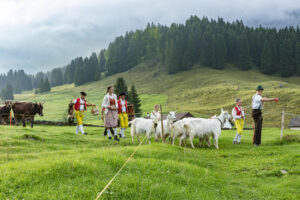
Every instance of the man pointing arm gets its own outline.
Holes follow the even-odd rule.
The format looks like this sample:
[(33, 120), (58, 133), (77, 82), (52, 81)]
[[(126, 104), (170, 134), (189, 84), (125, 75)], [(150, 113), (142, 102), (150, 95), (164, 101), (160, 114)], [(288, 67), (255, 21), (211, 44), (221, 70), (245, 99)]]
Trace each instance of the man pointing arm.
[(263, 118), (262, 117), (262, 111), (264, 103), (265, 102), (269, 102), (273, 101), (277, 103), (278, 102), (278, 98), (270, 98), (262, 97), (262, 92), (263, 94), (264, 88), (260, 85), (259, 85), (256, 90), (257, 91), (255, 95), (252, 98), (252, 118), (254, 119), (255, 127), (253, 138), (253, 142), (254, 146), (259, 146), (261, 143), (261, 135)]

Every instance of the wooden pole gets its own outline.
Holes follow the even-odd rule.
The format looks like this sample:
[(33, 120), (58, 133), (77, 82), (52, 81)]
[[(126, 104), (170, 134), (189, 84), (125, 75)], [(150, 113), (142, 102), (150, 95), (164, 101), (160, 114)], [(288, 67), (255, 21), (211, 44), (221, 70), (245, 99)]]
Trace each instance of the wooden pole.
[(280, 141), (281, 139), (282, 141), (283, 136), (284, 126), (284, 117), (285, 113), (283, 108), (281, 115), (282, 113), (281, 127)]
[(162, 133), (161, 131), (162, 135), (161, 138), (162, 136), (162, 141), (165, 141), (164, 137), (164, 133), (163, 122), (163, 116), (162, 109), (162, 105), (160, 105), (160, 109), (161, 119), (161, 125)]
[(10, 128), (12, 125), (12, 114), (10, 110)]

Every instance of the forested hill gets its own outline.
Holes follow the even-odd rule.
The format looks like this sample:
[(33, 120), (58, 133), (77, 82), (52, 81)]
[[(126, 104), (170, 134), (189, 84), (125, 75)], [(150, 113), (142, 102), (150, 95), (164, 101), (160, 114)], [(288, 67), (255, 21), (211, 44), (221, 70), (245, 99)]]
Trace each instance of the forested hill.
[[(242, 21), (226, 22), (221, 18), (214, 20), (210, 20), (205, 17), (201, 19), (196, 16), (192, 16), (183, 24), (173, 24), (169, 26), (150, 24), (143, 30), (139, 30), (128, 32), (125, 35), (117, 37), (106, 49), (101, 50), (99, 54), (93, 53), (87, 58), (78, 57), (74, 59), (67, 65), (61, 68), (56, 68), (49, 72), (45, 73), (40, 72), (32, 78), (33, 87), (43, 79), (49, 79), (51, 86), (61, 85), (67, 83), (75, 83), (76, 86), (89, 82), (98, 80), (103, 77), (126, 71), (145, 61), (154, 60), (161, 63), (164, 71), (170, 74), (176, 73), (190, 68), (196, 64), (200, 67), (204, 66), (222, 70), (228, 64), (234, 65), (241, 70), (246, 70), (256, 67), (264, 74), (276, 74), (286, 77), (294, 75), (300, 75), (300, 32), (299, 27), (288, 27), (280, 29), (259, 27), (255, 28), (245, 26)], [(6, 76), (2, 75), (0, 78), (1, 83), (7, 82)]]

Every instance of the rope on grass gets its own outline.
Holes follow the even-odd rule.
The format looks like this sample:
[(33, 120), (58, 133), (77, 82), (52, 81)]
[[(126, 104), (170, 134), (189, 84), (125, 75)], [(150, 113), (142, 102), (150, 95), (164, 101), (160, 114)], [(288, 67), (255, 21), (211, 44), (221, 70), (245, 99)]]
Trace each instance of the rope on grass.
[(146, 137), (146, 135), (141, 142), (139, 144), (134, 151), (126, 161), (123, 165), (118, 171), (107, 184), (103, 189), (98, 195), (96, 198), (96, 200), (98, 200), (102, 195), (108, 188), (112, 183), (115, 179), (125, 167), (128, 163), (133, 157), (143, 142)]

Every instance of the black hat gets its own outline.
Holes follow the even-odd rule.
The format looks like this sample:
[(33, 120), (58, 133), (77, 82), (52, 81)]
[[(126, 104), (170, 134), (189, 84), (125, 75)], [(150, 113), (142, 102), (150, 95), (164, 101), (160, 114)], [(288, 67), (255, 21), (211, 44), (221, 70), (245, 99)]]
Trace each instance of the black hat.
[(122, 94), (121, 92), (119, 96), (121, 96), (125, 95), (126, 97), (126, 93), (124, 92), (122, 92)]
[(86, 96), (88, 95), (84, 92), (80, 92), (81, 95)]

